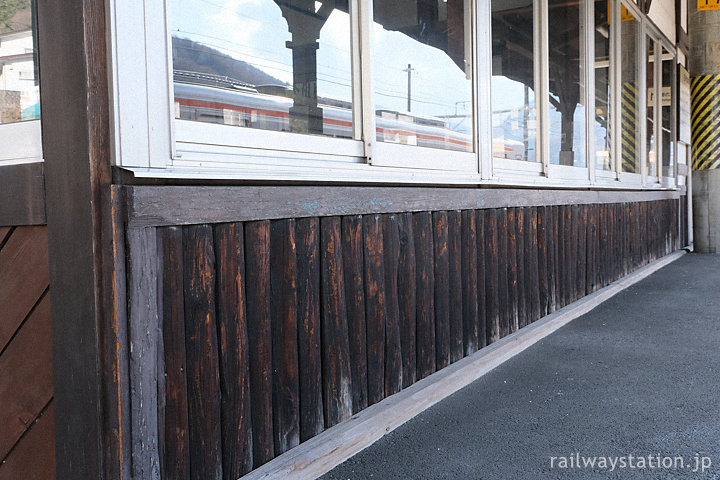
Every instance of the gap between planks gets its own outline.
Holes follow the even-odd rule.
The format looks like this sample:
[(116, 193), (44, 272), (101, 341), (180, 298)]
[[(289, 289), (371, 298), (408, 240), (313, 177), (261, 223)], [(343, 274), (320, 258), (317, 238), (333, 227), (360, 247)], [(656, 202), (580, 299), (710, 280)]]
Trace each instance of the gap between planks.
[(651, 263), (599, 290), (525, 327), (425, 378), (376, 404), (361, 411), (348, 420), (327, 430), (276, 458), (241, 478), (245, 480), (273, 479), (308, 480), (317, 478), (374, 443), (385, 435), (440, 401), (468, 385), (573, 320), (587, 313), (619, 293), (683, 256), (687, 252), (677, 251)]

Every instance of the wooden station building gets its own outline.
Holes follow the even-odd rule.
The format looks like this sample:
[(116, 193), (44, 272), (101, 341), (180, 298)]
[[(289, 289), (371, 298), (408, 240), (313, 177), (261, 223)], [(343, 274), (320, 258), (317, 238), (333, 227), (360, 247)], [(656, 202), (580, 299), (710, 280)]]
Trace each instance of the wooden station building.
[(372, 0), (17, 0), (0, 3), (0, 479), (238, 479), (436, 372), (672, 252), (692, 245), (690, 185), (691, 134), (688, 17), (697, 13), (694, 3), (669, 0)]

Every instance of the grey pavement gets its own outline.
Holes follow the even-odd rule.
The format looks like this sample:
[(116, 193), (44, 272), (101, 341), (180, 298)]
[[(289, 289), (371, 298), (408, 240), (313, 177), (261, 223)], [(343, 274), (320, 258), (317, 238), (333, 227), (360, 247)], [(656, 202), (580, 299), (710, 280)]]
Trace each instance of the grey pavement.
[[(628, 478), (657, 479), (673, 478), (720, 479), (720, 255), (689, 254), (655, 273), (552, 334), (467, 387), (419, 415), (321, 478), (326, 479), (480, 479)], [(595, 457), (596, 467), (571, 468), (579, 456), (582, 463)]]

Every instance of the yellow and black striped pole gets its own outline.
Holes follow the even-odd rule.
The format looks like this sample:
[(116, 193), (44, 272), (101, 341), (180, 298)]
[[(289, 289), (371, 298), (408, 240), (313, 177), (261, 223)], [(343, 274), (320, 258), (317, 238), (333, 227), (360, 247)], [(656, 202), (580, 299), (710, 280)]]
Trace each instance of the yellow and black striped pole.
[(691, 86), (691, 117), (692, 139), (692, 170), (706, 170), (720, 168), (720, 74), (718, 75), (704, 75), (693, 78)]
[(638, 91), (636, 82), (626, 82), (622, 84), (621, 101), (621, 147), (622, 171), (632, 173), (638, 173), (637, 134), (638, 100)]

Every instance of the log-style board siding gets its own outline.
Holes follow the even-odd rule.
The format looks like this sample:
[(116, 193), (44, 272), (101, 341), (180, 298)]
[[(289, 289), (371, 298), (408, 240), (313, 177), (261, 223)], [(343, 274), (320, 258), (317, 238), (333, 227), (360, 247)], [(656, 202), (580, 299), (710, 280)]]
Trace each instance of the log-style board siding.
[[(237, 478), (308, 439), (444, 367), (680, 247), (679, 200), (668, 198), (636, 203), (557, 204), (473, 209), (447, 209), (286, 218), (187, 225), (129, 228), (156, 240), (155, 271), (163, 272), (157, 292), (162, 335), (160, 359), (165, 376), (164, 389), (160, 389), (161, 464), (163, 478)], [(129, 304), (146, 297), (148, 292), (130, 292)], [(130, 236), (131, 243), (154, 244)]]
[(0, 394), (0, 480), (9, 480), (19, 478), (55, 478), (55, 451), (52, 348), (47, 240), (47, 228), (43, 226), (0, 227)]

